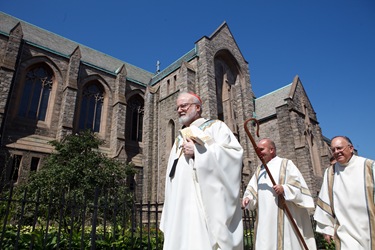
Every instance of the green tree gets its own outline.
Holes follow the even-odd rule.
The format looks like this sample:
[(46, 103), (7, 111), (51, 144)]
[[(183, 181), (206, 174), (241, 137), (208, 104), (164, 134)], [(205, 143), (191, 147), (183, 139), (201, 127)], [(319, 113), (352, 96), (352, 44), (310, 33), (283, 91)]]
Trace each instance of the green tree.
[(68, 135), (61, 141), (52, 141), (49, 143), (55, 147), (55, 152), (50, 155), (43, 164), (41, 170), (30, 176), (30, 180), (25, 185), (28, 189), (34, 190), (39, 188), (47, 193), (54, 192), (58, 192), (62, 189), (68, 193), (72, 191), (88, 195), (96, 188), (113, 190), (113, 192), (118, 191), (125, 191), (126, 185), (125, 181), (128, 174), (134, 174), (134, 167), (130, 164), (125, 164), (113, 159), (109, 158), (98, 150), (104, 142), (93, 133), (87, 130), (79, 134), (72, 135)]
[[(99, 201), (103, 208), (105, 204), (107, 213), (111, 212), (110, 206), (129, 206), (132, 200), (132, 192), (129, 191), (126, 184), (127, 176), (134, 175), (135, 171), (133, 164), (125, 164), (115, 159), (109, 158), (104, 154), (100, 152), (99, 148), (104, 142), (98, 138), (95, 134), (89, 131), (84, 131), (78, 134), (67, 135), (63, 140), (50, 142), (56, 150), (46, 158), (40, 170), (30, 175), (29, 180), (17, 188), (15, 194), (19, 201), (26, 194), (27, 199), (40, 202), (38, 219), (45, 219), (48, 213), (48, 218), (57, 221), (61, 218), (64, 218), (64, 226), (71, 223), (66, 220), (74, 221), (78, 227), (81, 223), (82, 215), (77, 212), (75, 217), (71, 216), (73, 208), (79, 208), (88, 207), (85, 218), (86, 222), (91, 220), (95, 191), (100, 192)], [(35, 218), (35, 209), (33, 203), (28, 203), (26, 209), (25, 220)], [(100, 215), (101, 208), (99, 208), (99, 218), (103, 216)], [(63, 202), (64, 209), (60, 208)], [(118, 217), (121, 214), (116, 213)]]

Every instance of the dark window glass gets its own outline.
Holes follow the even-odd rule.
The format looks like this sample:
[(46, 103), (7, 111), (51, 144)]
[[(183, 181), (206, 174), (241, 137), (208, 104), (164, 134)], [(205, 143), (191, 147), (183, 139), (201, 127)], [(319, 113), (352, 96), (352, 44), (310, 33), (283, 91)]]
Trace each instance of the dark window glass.
[(17, 182), (19, 175), (19, 171), (20, 165), (22, 158), (22, 156), (20, 155), (13, 155), (12, 158), (11, 166), (10, 171), (10, 176), (9, 180), (15, 182)]
[(100, 128), (100, 124), (104, 97), (103, 93), (96, 84), (91, 84), (83, 90), (82, 98), (81, 103), (80, 117), (79, 128), (82, 129), (89, 129), (94, 132), (99, 132)]
[(143, 125), (144, 107), (144, 103), (143, 99), (139, 96), (135, 96), (128, 100), (127, 115), (127, 124), (130, 125), (129, 133), (128, 135), (132, 141), (136, 141), (140, 142), (142, 141)]
[(39, 66), (34, 68), (27, 72), (25, 81), (23, 91), (22, 97), (20, 105), (19, 116), (37, 120), (45, 120), (48, 104), (53, 82), (53, 75), (50, 70), (43, 66)]
[(33, 172), (37, 171), (37, 170), (39, 163), (40, 159), (36, 157), (32, 157), (30, 169), (30, 171), (35, 171)]

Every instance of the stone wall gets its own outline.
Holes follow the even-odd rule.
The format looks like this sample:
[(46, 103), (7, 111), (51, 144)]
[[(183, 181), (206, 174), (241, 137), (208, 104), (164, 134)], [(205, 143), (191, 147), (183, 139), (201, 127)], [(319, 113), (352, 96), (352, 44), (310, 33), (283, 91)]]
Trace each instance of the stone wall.
[[(203, 102), (203, 117), (214, 119), (218, 118), (218, 91), (217, 87), (218, 77), (222, 77), (215, 68), (219, 61), (226, 67), (227, 73), (233, 74), (235, 80), (222, 86), (230, 87), (233, 116), (224, 113), (224, 122), (236, 131), (239, 140), (244, 149), (244, 164), (243, 168), (244, 184), (248, 182), (260, 162), (244, 129), (244, 122), (253, 116), (254, 108), (254, 98), (248, 65), (236, 43), (227, 25), (224, 23), (209, 37), (204, 36), (195, 43), (196, 55), (188, 61), (184, 61), (173, 70), (151, 85), (143, 85), (128, 78), (131, 72), (124, 63), (117, 72), (110, 72), (100, 67), (82, 62), (83, 51), (79, 45), (66, 56), (42, 47), (23, 41), (22, 25), (15, 26), (10, 36), (0, 35), (0, 55), (2, 59), (0, 71), (0, 114), (2, 147), (10, 153), (25, 155), (24, 166), (25, 173), (21, 173), (22, 178), (27, 179), (27, 166), (31, 156), (42, 158), (52, 150), (47, 141), (63, 138), (67, 134), (78, 132), (78, 120), (77, 114), (79, 100), (84, 84), (92, 80), (98, 81), (103, 87), (105, 95), (102, 117), (102, 128), (98, 134), (105, 142), (101, 150), (109, 156), (124, 161), (132, 160), (138, 169), (137, 182), (137, 189), (141, 191), (143, 201), (162, 202), (164, 198), (164, 186), (172, 134), (177, 135), (180, 128), (175, 107), (178, 94), (182, 91), (192, 91), (200, 95)], [(256, 140), (266, 137), (273, 139), (277, 147), (278, 155), (292, 160), (300, 169), (313, 193), (317, 194), (321, 181), (321, 173), (328, 164), (328, 151), (315, 113), (300, 82), (283, 105), (275, 108), (275, 115), (261, 121), (260, 138), (255, 138), (255, 127), (250, 125), (249, 129)], [(42, 62), (50, 67), (55, 77), (49, 110), (46, 121), (33, 124), (17, 117), (18, 105), (25, 73), (28, 67)], [(140, 95), (144, 101), (143, 140), (137, 144), (126, 140), (126, 133), (129, 126), (126, 116), (128, 101), (134, 95)], [(308, 136), (312, 137), (317, 148), (312, 154), (308, 142)]]

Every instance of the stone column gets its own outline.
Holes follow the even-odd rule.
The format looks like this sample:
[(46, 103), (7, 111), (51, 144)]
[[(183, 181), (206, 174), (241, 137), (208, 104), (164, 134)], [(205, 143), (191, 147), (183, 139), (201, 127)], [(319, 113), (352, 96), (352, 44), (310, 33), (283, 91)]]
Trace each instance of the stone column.
[(77, 84), (78, 79), (81, 56), (81, 52), (78, 46), (73, 52), (70, 57), (70, 59), (67, 71), (65, 78), (66, 79), (63, 88), (62, 93), (62, 97), (61, 110), (58, 123), (59, 124), (56, 139), (61, 140), (65, 136), (72, 133), (74, 125), (74, 121), (75, 111), (77, 100), (77, 93), (78, 89)]

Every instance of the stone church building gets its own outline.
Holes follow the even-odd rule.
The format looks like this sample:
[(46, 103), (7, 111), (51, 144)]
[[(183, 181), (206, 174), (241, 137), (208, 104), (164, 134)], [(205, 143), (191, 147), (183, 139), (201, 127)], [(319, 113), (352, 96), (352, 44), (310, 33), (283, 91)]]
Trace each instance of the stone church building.
[[(88, 127), (106, 142), (100, 150), (112, 158), (134, 163), (138, 171), (135, 177), (137, 197), (144, 201), (163, 202), (165, 175), (169, 152), (180, 127), (175, 109), (176, 99), (180, 91), (194, 91), (201, 97), (203, 102), (203, 117), (221, 119), (231, 128), (244, 148), (243, 171), (243, 185), (247, 184), (256, 167), (260, 162), (244, 129), (244, 122), (251, 117), (258, 119), (260, 138), (269, 137), (275, 141), (279, 156), (289, 158), (299, 167), (314, 197), (319, 190), (323, 171), (329, 164), (330, 153), (328, 148), (329, 140), (323, 136), (316, 114), (299, 77), (295, 76), (291, 83), (266, 95), (258, 97), (253, 93), (248, 65), (227, 24), (223, 23), (210, 36), (204, 36), (193, 44), (192, 48), (165, 69), (150, 72), (20, 20), (0, 12), (0, 138), (2, 181), (9, 182), (26, 181), (29, 173), (38, 170), (43, 160), (53, 149), (48, 142), (61, 139), (68, 134), (76, 133)], [(254, 126), (250, 125), (249, 129), (257, 140)]]

